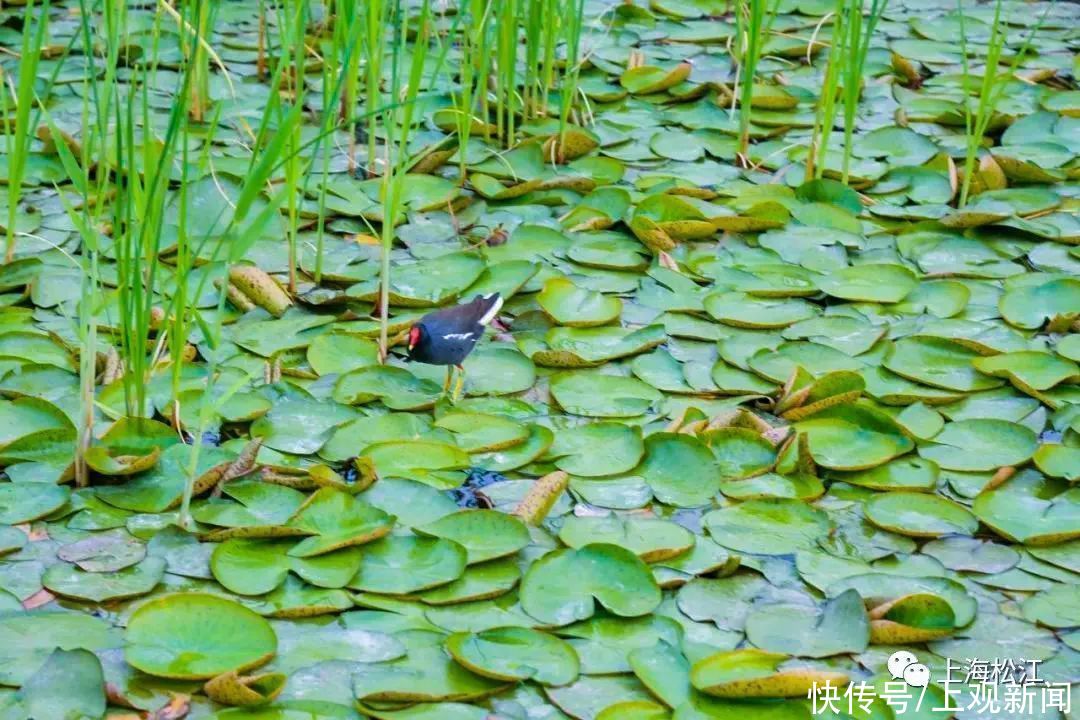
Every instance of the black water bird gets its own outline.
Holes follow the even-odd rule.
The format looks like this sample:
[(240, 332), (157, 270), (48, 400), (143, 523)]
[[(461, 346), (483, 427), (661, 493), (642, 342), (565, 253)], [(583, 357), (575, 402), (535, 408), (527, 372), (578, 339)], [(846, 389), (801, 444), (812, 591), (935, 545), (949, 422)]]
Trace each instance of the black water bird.
[(410, 360), (435, 365), (447, 365), (447, 376), (443, 391), (449, 390), (455, 367), (459, 372), (452, 398), (456, 401), (460, 394), (464, 381), (463, 361), (472, 351), (483, 335), (486, 328), (495, 318), (504, 303), (498, 292), (485, 295), (477, 295), (471, 302), (436, 311), (424, 316), (410, 328), (408, 336), (408, 356)]

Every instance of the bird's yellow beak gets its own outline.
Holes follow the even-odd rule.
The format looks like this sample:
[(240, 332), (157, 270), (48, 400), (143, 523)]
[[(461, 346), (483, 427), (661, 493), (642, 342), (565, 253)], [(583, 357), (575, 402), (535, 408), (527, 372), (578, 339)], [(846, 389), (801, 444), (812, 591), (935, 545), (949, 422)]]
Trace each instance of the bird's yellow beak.
[(411, 352), (420, 339), (420, 328), (417, 326), (412, 326), (408, 332), (408, 338), (407, 349)]

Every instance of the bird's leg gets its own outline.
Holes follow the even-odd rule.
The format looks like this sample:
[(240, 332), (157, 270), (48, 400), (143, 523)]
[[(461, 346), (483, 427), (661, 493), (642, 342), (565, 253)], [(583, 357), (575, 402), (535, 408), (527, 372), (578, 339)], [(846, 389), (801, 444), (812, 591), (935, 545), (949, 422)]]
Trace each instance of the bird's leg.
[(448, 364), (447, 369), (446, 377), (443, 388), (443, 393), (447, 394), (450, 390), (452, 382), (454, 366)]
[(457, 365), (458, 375), (453, 394), (451, 397), (452, 402), (456, 403), (460, 397), (463, 387), (465, 376), (465, 372), (462, 365)]

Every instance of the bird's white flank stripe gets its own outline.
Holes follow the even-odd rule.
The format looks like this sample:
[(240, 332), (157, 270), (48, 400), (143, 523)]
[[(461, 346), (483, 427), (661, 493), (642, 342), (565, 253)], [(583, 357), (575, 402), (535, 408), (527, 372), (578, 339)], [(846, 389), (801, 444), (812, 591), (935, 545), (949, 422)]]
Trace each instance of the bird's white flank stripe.
[(467, 333), (454, 333), (443, 335), (443, 340), (467, 340), (473, 337), (472, 331)]
[[(495, 317), (503, 305), (503, 300), (500, 295), (492, 293), (495, 295), (495, 301), (491, 308), (480, 318), (479, 323), (484, 326), (487, 326)], [(492, 295), (484, 296), (485, 300), (489, 299)]]

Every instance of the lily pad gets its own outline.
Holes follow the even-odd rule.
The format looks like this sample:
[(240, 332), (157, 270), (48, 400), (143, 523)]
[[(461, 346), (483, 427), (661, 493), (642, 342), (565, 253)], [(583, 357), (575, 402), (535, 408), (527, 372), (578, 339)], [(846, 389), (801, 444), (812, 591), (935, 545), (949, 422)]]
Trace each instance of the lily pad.
[(903, 492), (889, 492), (874, 496), (865, 505), (866, 518), (878, 527), (901, 534), (916, 537), (938, 537), (949, 534), (972, 535), (978, 528), (978, 521), (966, 508), (939, 496), (925, 493)]
[(719, 544), (737, 551), (764, 555), (787, 555), (797, 550), (813, 547), (817, 540), (826, 536), (832, 527), (827, 514), (798, 500), (782, 499), (751, 500), (708, 513), (702, 520), (711, 535)]
[(584, 327), (607, 324), (617, 319), (622, 309), (622, 301), (616, 298), (578, 287), (567, 278), (552, 278), (546, 282), (543, 289), (539, 294), (537, 300), (544, 312), (558, 324), (576, 327)]
[(364, 592), (394, 594), (399, 595), (417, 592), (447, 584), (459, 578), (465, 570), (467, 559), (466, 550), (456, 542), (440, 538), (401, 536), (390, 536), (373, 543), (364, 549), (359, 570), (349, 584), (350, 588)]
[(210, 678), (232, 670), (242, 672), (263, 665), (273, 657), (277, 648), (277, 637), (268, 622), (253, 612), (234, 602), (220, 597), (198, 593), (182, 593), (157, 597), (140, 606), (130, 617), (125, 635), (127, 644), (125, 656), (129, 664), (145, 673), (166, 678), (193, 680)]
[(1045, 477), (1033, 470), (1025, 470), (1018, 473), (1001, 486), (980, 494), (973, 503), (973, 511), (980, 521), (1007, 539), (1036, 546), (1051, 545), (1080, 537), (1080, 490), (1062, 481)]
[(457, 662), (473, 672), (496, 680), (511, 681), (533, 680), (544, 685), (561, 686), (572, 682), (578, 678), (578, 658), (572, 647), (563, 640), (539, 631), (520, 627), (495, 628), (478, 633), (455, 633), (446, 639), (447, 649)]
[(529, 534), (525, 524), (515, 517), (491, 510), (466, 510), (445, 516), (430, 524), (415, 528), (416, 532), (453, 541), (465, 548), (469, 565), (514, 554), (529, 544)]
[(1031, 458), (1038, 446), (1037, 438), (1032, 431), (1020, 425), (997, 419), (972, 419), (949, 423), (932, 441), (919, 447), (919, 454), (924, 458), (935, 461), (943, 469), (966, 471), (992, 470), (1004, 466), (1022, 464)]
[(780, 669), (780, 665), (789, 658), (785, 655), (753, 649), (745, 649), (718, 653), (696, 663), (691, 670), (691, 681), (696, 688), (712, 696), (728, 698), (762, 698), (805, 697), (812, 687), (829, 683), (835, 686), (845, 685), (849, 676), (843, 673), (802, 668)]
[[(661, 592), (644, 562), (627, 549), (607, 544), (590, 544), (577, 549), (555, 550), (533, 563), (523, 579), (520, 592), (522, 607), (529, 615), (546, 624), (563, 625), (592, 617), (597, 601), (611, 613), (624, 617), (632, 617), (649, 614), (661, 601)], [(568, 578), (574, 578), (576, 582), (568, 582)]]

